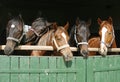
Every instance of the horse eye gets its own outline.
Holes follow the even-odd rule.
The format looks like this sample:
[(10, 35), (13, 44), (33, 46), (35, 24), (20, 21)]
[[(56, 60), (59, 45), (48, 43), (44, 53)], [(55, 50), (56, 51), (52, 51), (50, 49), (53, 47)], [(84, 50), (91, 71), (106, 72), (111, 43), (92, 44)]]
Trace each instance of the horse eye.
[(111, 33), (113, 32), (108, 32), (109, 35), (113, 34)]
[(75, 34), (78, 36), (81, 34), (77, 33)]
[(57, 41), (58, 39), (60, 42), (61, 38), (62, 37), (55, 37)]

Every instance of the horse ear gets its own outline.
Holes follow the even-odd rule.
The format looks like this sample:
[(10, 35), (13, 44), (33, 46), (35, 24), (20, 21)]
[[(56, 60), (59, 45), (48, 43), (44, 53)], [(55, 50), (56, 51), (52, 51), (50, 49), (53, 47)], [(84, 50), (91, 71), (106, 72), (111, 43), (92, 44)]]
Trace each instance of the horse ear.
[(88, 28), (91, 24), (91, 20), (90, 18), (87, 22), (87, 23)]
[(76, 22), (77, 27), (80, 21), (79, 17), (77, 17)]
[(9, 20), (13, 18), (13, 16), (11, 12), (8, 12), (8, 18)]
[(111, 25), (112, 23), (112, 18), (110, 17), (109, 16), (108, 20)]
[(22, 15), (20, 14), (17, 16), (23, 21)]
[(53, 27), (56, 31), (57, 30), (57, 26), (58, 27), (56, 22), (54, 24), (53, 22)]
[(64, 27), (66, 31), (67, 29), (68, 31), (69, 26), (69, 22), (68, 21)]
[(22, 20), (22, 15), (20, 14), (19, 15), (19, 16)]
[(46, 26), (50, 26), (54, 23), (51, 23), (47, 21), (46, 22)]
[(102, 21), (99, 17), (97, 20), (99, 25), (103, 22)]

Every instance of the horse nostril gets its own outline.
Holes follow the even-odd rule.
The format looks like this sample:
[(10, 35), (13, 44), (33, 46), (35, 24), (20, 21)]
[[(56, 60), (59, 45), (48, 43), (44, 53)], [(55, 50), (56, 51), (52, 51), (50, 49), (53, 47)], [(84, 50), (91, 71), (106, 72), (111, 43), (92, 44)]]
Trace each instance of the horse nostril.
[(83, 56), (87, 56), (88, 54), (88, 50), (82, 50), (81, 53)]
[(12, 54), (13, 50), (13, 49), (9, 47), (5, 47), (4, 52), (7, 56), (8, 55)]

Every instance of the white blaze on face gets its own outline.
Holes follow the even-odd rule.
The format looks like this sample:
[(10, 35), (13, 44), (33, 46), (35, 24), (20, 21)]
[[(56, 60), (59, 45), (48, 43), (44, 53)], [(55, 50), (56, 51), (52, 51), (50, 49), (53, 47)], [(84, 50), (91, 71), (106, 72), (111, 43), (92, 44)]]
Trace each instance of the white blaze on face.
[(11, 28), (15, 28), (15, 25), (13, 24), (12, 23)]
[(104, 42), (105, 42), (105, 34), (107, 31), (106, 27), (103, 27), (102, 30), (102, 37), (101, 41)]
[(63, 31), (62, 35), (65, 40), (66, 44), (67, 43), (67, 39), (65, 33)]

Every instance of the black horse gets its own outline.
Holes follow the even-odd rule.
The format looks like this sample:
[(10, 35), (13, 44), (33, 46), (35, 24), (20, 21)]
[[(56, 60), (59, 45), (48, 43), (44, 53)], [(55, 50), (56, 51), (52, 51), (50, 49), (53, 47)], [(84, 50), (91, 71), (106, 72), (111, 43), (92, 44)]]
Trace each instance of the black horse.
[(70, 38), (69, 43), (71, 47), (76, 47), (79, 49), (77, 50), (81, 52), (78, 54), (81, 54), (86, 57), (88, 54), (88, 41), (90, 34), (89, 28), (91, 24), (91, 20), (88, 20), (88, 22), (83, 21), (79, 20), (79, 18), (76, 19), (76, 24), (71, 28), (70, 32), (69, 36), (70, 34)]

